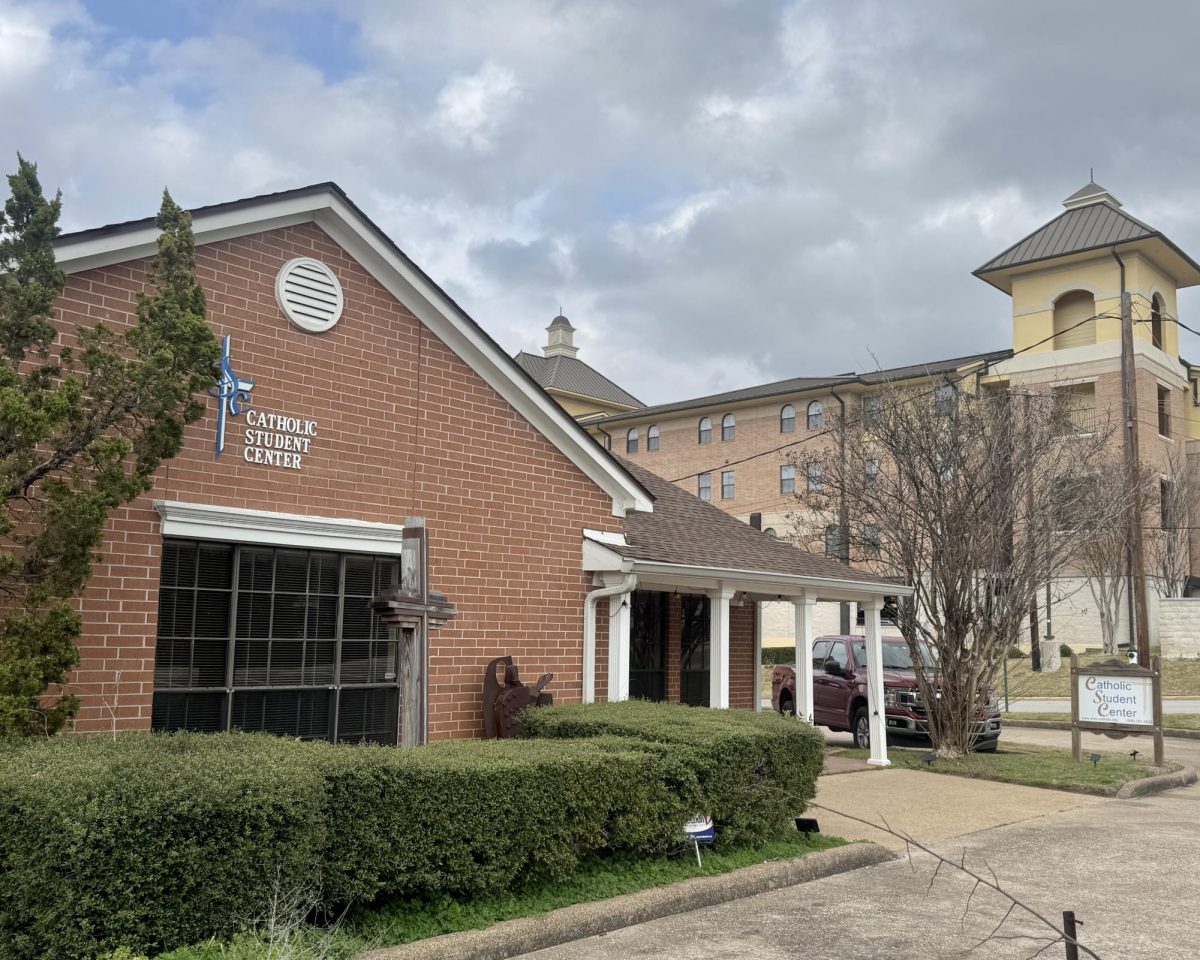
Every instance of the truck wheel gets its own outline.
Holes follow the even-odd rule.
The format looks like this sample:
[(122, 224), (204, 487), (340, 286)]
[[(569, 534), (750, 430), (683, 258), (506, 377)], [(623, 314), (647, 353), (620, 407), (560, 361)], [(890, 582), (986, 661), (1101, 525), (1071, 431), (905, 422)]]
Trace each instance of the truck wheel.
[(861, 749), (870, 749), (870, 718), (866, 707), (861, 707), (854, 713), (853, 729), (852, 729), (855, 747)]
[(796, 712), (795, 703), (793, 698), (785, 694), (780, 699), (780, 711), (781, 715), (788, 715), (795, 716)]

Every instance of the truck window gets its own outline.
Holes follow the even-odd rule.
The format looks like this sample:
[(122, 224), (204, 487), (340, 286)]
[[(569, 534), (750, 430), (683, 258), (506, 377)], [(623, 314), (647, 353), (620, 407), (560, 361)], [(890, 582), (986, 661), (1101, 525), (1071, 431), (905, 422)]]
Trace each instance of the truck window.
[(840, 641), (834, 641), (831, 646), (828, 657), (838, 664), (843, 670), (847, 669), (849, 665), (848, 653), (845, 643)]
[(824, 662), (828, 655), (828, 651), (830, 646), (830, 641), (819, 641), (814, 644), (812, 660), (814, 668), (818, 670), (823, 670), (824, 666)]

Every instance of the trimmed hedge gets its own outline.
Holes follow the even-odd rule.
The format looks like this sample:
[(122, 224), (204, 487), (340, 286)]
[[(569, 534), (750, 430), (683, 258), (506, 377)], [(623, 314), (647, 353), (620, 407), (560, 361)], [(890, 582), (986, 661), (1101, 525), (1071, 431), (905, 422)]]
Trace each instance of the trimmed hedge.
[(582, 857), (610, 851), (657, 851), (672, 843), (698, 798), (695, 778), (675, 760), (610, 739), (576, 743), (464, 742), (438, 744), (416, 751), (296, 742), (266, 735), (127, 735), (116, 738), (72, 736), (0, 748), (0, 955), (8, 960), (83, 960), (124, 945), (149, 954), (216, 936), (223, 937), (261, 916), (277, 891), (317, 890), (316, 906), (329, 910), (379, 897), (438, 896), (469, 898), (494, 894), (520, 882), (542, 882), (568, 876)]
[(640, 701), (564, 705), (525, 711), (522, 727), (528, 737), (564, 739), (611, 736), (631, 738), (658, 755), (672, 757), (684, 763), (697, 776), (704, 806), (696, 811), (710, 814), (718, 826), (717, 843), (719, 849), (748, 842), (760, 843), (778, 836), (815, 795), (815, 785), (824, 763), (824, 740), (811, 725), (768, 712), (721, 710)]
[(115, 738), (79, 735), (0, 745), (0, 956), (7, 960), (87, 960), (124, 946), (149, 955), (233, 932), (264, 915), (272, 899), (302, 891), (317, 910), (333, 914), (347, 905), (399, 898), (450, 898), (463, 901), (569, 877), (584, 857), (660, 852), (679, 843), (682, 823), (697, 811), (709, 812), (718, 823), (720, 846), (776, 837), (812, 796), (823, 758), (823, 743), (810, 726), (772, 715), (631, 702), (536, 709), (524, 716), (530, 740), (441, 742), (418, 750), (305, 743), (259, 734), (126, 734)]

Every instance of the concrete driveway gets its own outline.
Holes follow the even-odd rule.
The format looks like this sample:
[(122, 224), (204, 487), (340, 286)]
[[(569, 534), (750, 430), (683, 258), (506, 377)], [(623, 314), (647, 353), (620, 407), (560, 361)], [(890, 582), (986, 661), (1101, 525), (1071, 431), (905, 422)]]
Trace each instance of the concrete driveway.
[[(973, 781), (915, 771), (881, 770), (822, 778), (817, 801), (867, 819), (882, 815), (950, 857), (961, 858), (984, 874), (992, 869), (1005, 887), (1047, 916), (1057, 918), (1071, 908), (1084, 923), (1080, 940), (1106, 960), (1196, 958), (1200, 951), (1200, 785), (1128, 802)], [(964, 919), (973, 882), (946, 868), (932, 883), (933, 861), (920, 856), (653, 922), (528, 955), (531, 960), (638, 960), (733, 960), (861, 960), (865, 958), (961, 958), (995, 926), (1008, 906), (991, 892), (977, 893)], [(1028, 958), (1045, 942), (1023, 939), (988, 941), (968, 955), (974, 958)], [(1070, 743), (1066, 731), (1012, 731), (1007, 737), (1031, 742)], [(1200, 741), (1168, 741), (1168, 757), (1195, 765)], [(824, 831), (864, 837), (870, 830), (818, 813)], [(1003, 927), (1003, 934), (1042, 933), (1027, 916), (1016, 916)], [(1060, 944), (1042, 955), (1057, 958), (1065, 956)]]

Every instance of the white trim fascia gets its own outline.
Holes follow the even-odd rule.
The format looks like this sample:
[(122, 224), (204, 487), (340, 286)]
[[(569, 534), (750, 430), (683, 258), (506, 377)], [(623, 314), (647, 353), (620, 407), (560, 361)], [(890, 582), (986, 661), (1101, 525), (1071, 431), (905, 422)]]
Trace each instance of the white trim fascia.
[[(196, 246), (313, 221), (411, 311), (424, 324), (612, 499), (612, 515), (622, 518), (629, 509), (653, 512), (653, 502), (646, 492), (593, 441), (582, 436), (579, 427), (556, 402), (514, 370), (516, 362), (464, 318), (441, 291), (364, 224), (359, 214), (331, 189), (290, 198), (268, 199), (223, 211), (194, 214), (193, 229)], [(133, 231), (121, 231), (61, 245), (55, 250), (58, 264), (67, 274), (155, 254), (159, 230), (151, 224)]]
[(586, 572), (600, 573), (617, 572), (628, 573), (632, 568), (632, 562), (623, 557), (620, 553), (597, 541), (585, 538), (582, 544), (582, 569)]
[(911, 596), (915, 588), (890, 583), (824, 578), (732, 568), (706, 567), (624, 558), (630, 565), (630, 571), (639, 577), (639, 581), (648, 582), (656, 576), (738, 582), (769, 587), (768, 593), (794, 594), (814, 591), (854, 597), (895, 596)]
[(604, 531), (585, 528), (583, 531), (583, 536), (588, 539), (607, 544), (618, 546), (628, 546), (624, 533)]
[(404, 526), (348, 519), (319, 517), (171, 501), (155, 501), (154, 505), (161, 518), (160, 530), (163, 536), (297, 547), (345, 552), (398, 555), (402, 552)]

